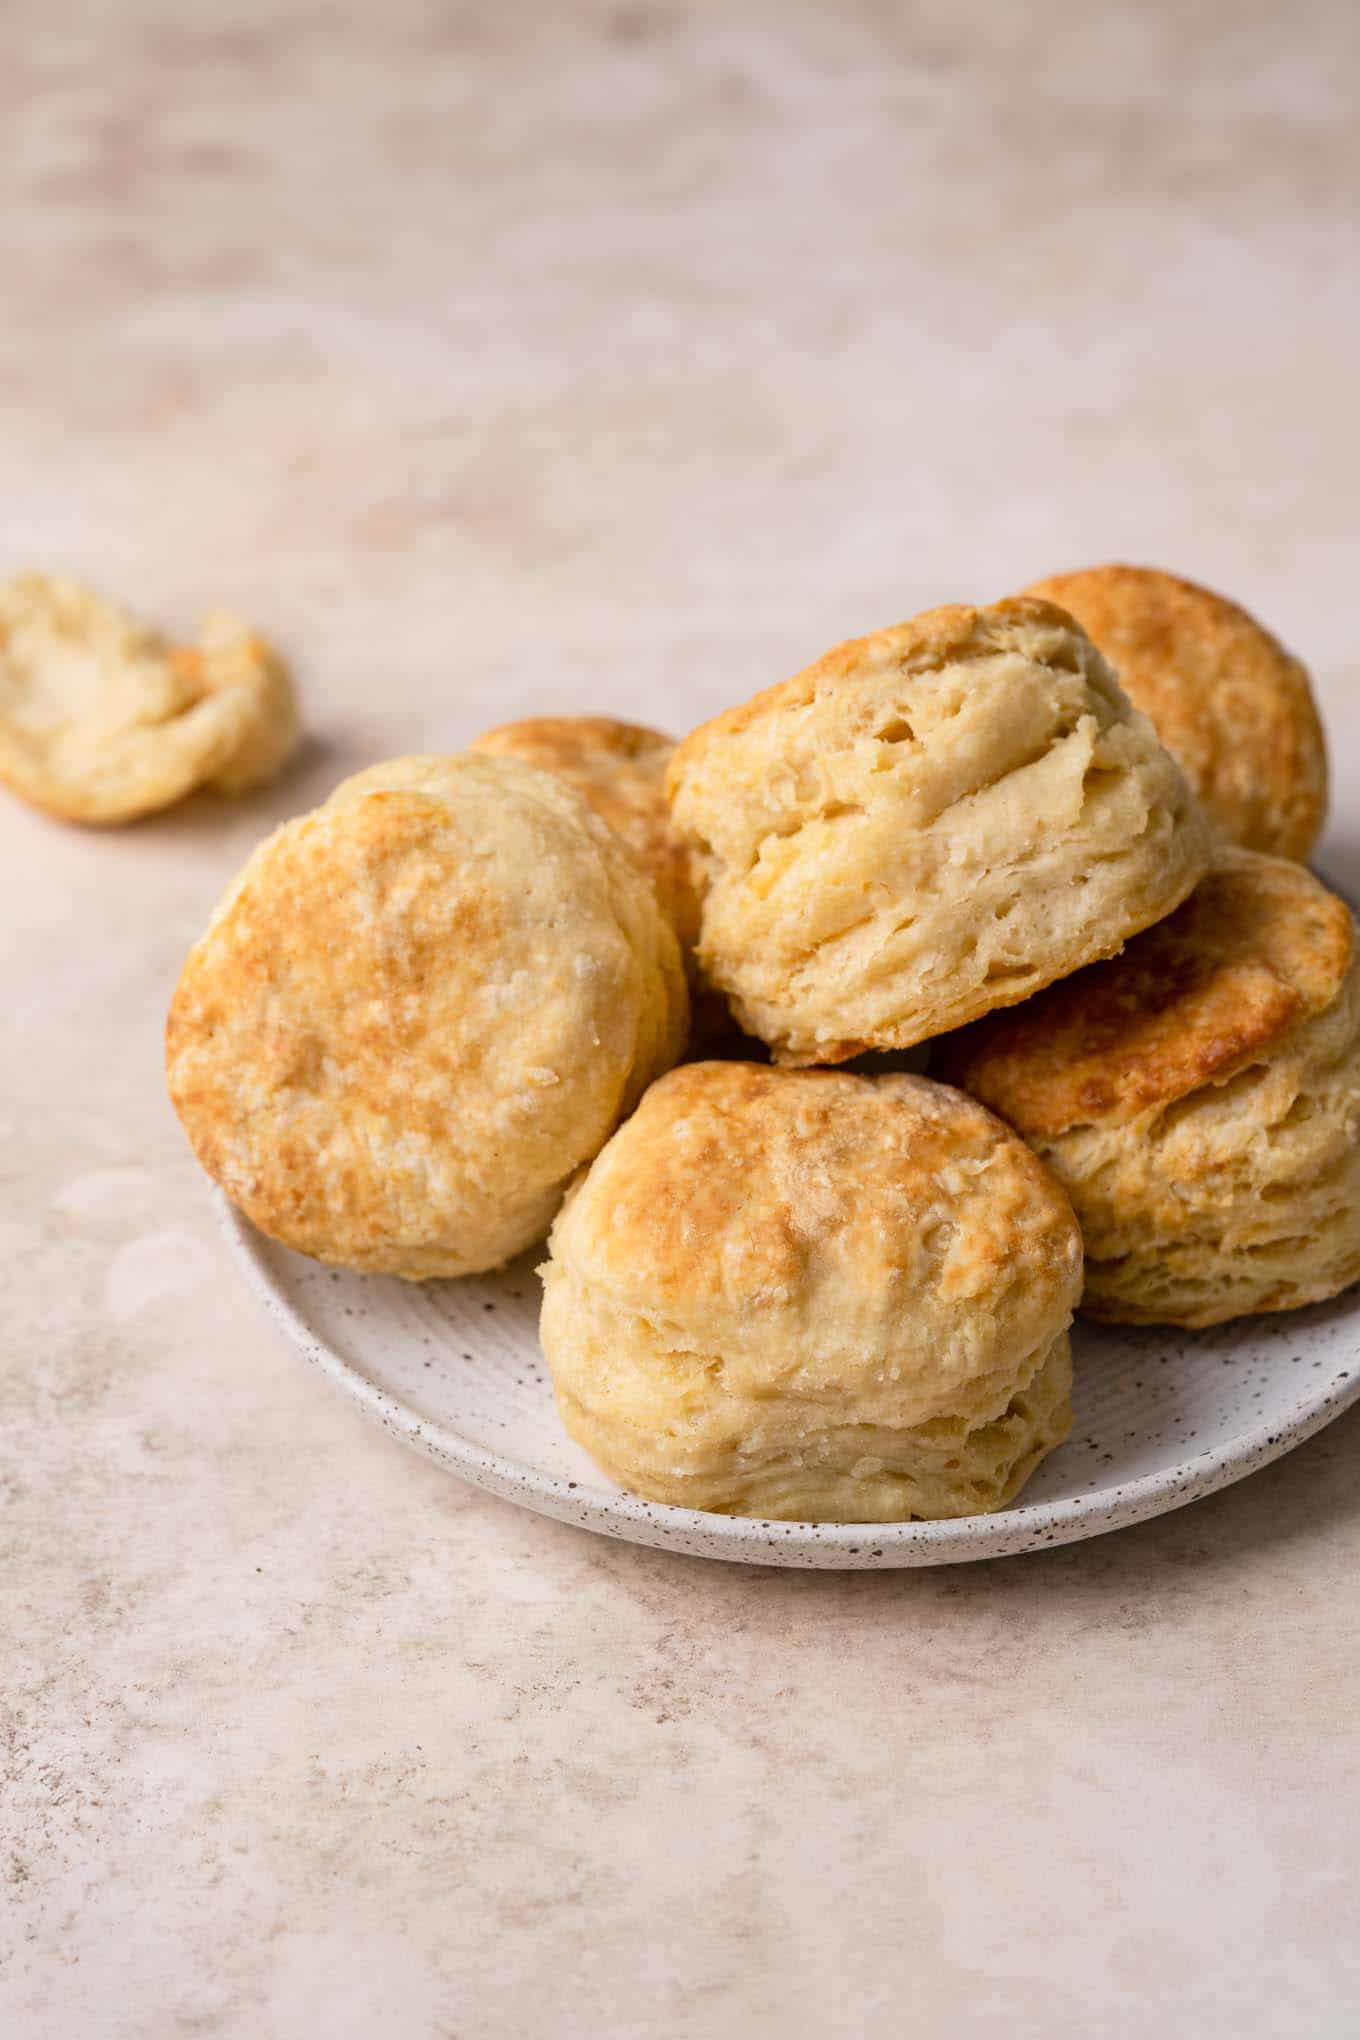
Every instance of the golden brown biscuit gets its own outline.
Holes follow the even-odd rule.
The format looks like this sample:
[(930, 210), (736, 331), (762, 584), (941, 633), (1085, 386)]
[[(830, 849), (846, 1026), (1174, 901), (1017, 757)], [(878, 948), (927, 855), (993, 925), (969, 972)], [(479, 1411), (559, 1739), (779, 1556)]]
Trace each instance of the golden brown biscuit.
[(635, 862), (580, 798), (558, 780), (514, 760), (467, 756), (391, 761), (342, 786), (323, 807), (282, 827), (255, 852), (187, 961), (170, 1010), (166, 1051), (170, 1093), (201, 1163), (262, 1231), (324, 1261), (421, 1279), (495, 1267), (544, 1235), (571, 1175), (595, 1153), (650, 1080), (680, 1055), (687, 1023), (685, 984), (675, 937)]
[(1123, 955), (1056, 985), (1017, 1011), (993, 1016), (938, 1047), (934, 1067), (997, 1111), (1025, 1136), (1066, 1185), (1082, 1225), (1088, 1253), (1084, 1311), (1111, 1320), (1209, 1325), (1252, 1311), (1288, 1309), (1331, 1296), (1360, 1276), (1360, 983), (1350, 911), (1300, 866), (1224, 845), (1214, 869), (1180, 911), (1133, 941)]
[(567, 1430), (620, 1482), (652, 1500), (762, 1518), (875, 1521), (960, 1515), (1002, 1506), (1069, 1429), (1070, 1360), (1067, 1329), (1081, 1281), (1081, 1244), (1068, 1202), (1052, 1177), (998, 1121), (958, 1093), (921, 1079), (711, 1062), (686, 1066), (654, 1085), (572, 1192), (552, 1232), (541, 1337)]
[(1154, 569), (1115, 565), (1048, 577), (1027, 591), (1068, 609), (1111, 661), (1130, 700), (1148, 715), (1210, 815), (1234, 842), (1262, 852), (1305, 859), (1320, 832), (1327, 805), (1327, 762), (1324, 736), (1305, 667), (1242, 608), (1202, 587)]
[(0, 585), (0, 778), (30, 803), (64, 819), (93, 824), (122, 823), (165, 807), (201, 785), (237, 795), (273, 776), (293, 751), (299, 730), (288, 668), (272, 647), (231, 613), (219, 610), (204, 620), (197, 645), (174, 647), (128, 612), (73, 580), (29, 574)]
[(1208, 861), (1208, 826), (1145, 718), (1131, 710), (1103, 659), (1065, 613), (1042, 601), (1013, 601), (988, 609), (944, 608), (838, 648), (800, 675), (704, 725), (683, 742), (669, 766), (668, 787), (677, 828), (693, 847), (704, 897), (699, 954), (707, 975), (731, 996), (737, 1019), (787, 1063), (840, 1062), (867, 1049), (904, 1048), (1007, 1004), (1117, 948), (1185, 898)]

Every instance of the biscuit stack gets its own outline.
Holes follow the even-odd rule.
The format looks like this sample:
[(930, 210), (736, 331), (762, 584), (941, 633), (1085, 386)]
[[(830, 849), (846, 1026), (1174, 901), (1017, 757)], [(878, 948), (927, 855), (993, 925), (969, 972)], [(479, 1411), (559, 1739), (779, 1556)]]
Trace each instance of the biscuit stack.
[[(489, 733), (461, 757), (399, 760), (360, 775), (258, 850), (187, 962), (168, 1024), (170, 1090), (201, 1161), (263, 1230), (323, 1260), (420, 1279), (492, 1268), (551, 1232), (541, 1334), (566, 1427), (614, 1477), (651, 1499), (760, 1517), (877, 1521), (967, 1514), (1004, 1505), (1070, 1427), (1070, 1319), (1078, 1304), (1100, 1318), (1199, 1325), (1319, 1300), (1360, 1277), (1360, 997), (1350, 912), (1300, 866), (1325, 808), (1325, 755), (1304, 671), (1242, 611), (1169, 576), (1107, 568), (983, 609), (943, 608), (844, 646), (683, 741), (596, 718), (549, 718)], [(928, 1043), (937, 1080), (828, 1066)], [(697, 1033), (721, 1058), (677, 1064)]]

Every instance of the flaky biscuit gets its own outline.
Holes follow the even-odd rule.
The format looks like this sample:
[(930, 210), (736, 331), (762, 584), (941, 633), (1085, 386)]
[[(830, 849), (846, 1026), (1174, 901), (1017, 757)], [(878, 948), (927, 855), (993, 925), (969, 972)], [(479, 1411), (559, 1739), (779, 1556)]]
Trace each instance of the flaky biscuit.
[(28, 574), (0, 585), (0, 778), (31, 804), (64, 819), (95, 825), (129, 821), (169, 805), (201, 785), (237, 795), (273, 776), (293, 751), (299, 733), (295, 703), (287, 666), (270, 645), (227, 610), (205, 617), (196, 645), (174, 646), (125, 610), (71, 579)]
[(676, 938), (633, 859), (580, 798), (558, 780), (514, 760), (467, 756), (390, 761), (341, 786), (323, 807), (280, 828), (251, 858), (186, 963), (168, 1017), (167, 1066), (171, 1095), (201, 1163), (264, 1232), (324, 1261), (418, 1279), (496, 1267), (546, 1233), (567, 1182), (684, 1046), (688, 1004)]
[(1053, 601), (1072, 613), (1110, 661), (1131, 701), (1147, 714), (1210, 815), (1235, 843), (1267, 853), (1303, 860), (1313, 846), (1326, 815), (1328, 774), (1324, 736), (1306, 668), (1243, 609), (1206, 589), (1157, 569), (1113, 565), (1048, 577), (1025, 592)]
[(1210, 874), (1179, 912), (1139, 937), (1120, 956), (1053, 987), (1022, 1008), (992, 1017), (939, 1046), (934, 1067), (988, 1104), (1024, 1135), (1064, 1183), (1081, 1221), (1088, 1251), (1084, 1311), (1103, 1319), (1205, 1326), (1251, 1312), (1290, 1308), (1331, 1297), (1360, 1276), (1360, 975), (1350, 911), (1299, 865), (1224, 845)]
[(1039, 601), (1008, 601), (989, 609), (942, 608), (838, 648), (801, 674), (703, 726), (681, 744), (667, 772), (675, 824), (693, 847), (703, 896), (700, 963), (731, 999), (738, 1019), (785, 1063), (839, 1062), (866, 1049), (904, 1048), (1010, 1003), (1118, 948), (1185, 898), (1208, 860), (1208, 827), (1147, 720), (1129, 707), (1105, 661), (1064, 612)]
[(566, 1428), (614, 1478), (649, 1499), (757, 1518), (878, 1521), (959, 1515), (1001, 1507), (1069, 1428), (1068, 1327), (1081, 1280), (1081, 1244), (1068, 1202), (1052, 1177), (998, 1121), (958, 1093), (923, 1079), (710, 1062), (686, 1066), (654, 1085), (571, 1193), (553, 1229), (545, 1274), (541, 1335)]

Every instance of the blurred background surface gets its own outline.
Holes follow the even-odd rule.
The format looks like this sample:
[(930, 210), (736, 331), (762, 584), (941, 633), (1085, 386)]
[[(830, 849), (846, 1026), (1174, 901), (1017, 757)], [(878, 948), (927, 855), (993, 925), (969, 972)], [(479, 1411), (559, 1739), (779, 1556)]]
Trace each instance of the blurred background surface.
[(938, 600), (994, 597), (1047, 571), (1115, 556), (1166, 564), (1240, 596), (1308, 657), (1345, 708), (1356, 539), (1360, 31), (1345, 0), (1182, 6), (792, 4), (383, 6), (78, 4), (58, 11), (19, 0), (7, 9), (3, 97), (7, 314), (0, 335), (0, 499), (6, 555), (66, 561), (159, 610), (230, 593), (293, 639), (322, 725), (327, 693), (367, 675), (378, 743), (459, 736), (466, 720), (550, 701), (625, 709), (644, 693), (683, 725), (852, 634)]

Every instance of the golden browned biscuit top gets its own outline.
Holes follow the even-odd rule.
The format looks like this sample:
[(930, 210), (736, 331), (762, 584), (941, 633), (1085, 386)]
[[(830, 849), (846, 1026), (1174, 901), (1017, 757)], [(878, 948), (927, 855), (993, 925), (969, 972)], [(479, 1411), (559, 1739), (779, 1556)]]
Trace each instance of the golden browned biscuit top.
[(941, 1046), (936, 1068), (946, 1079), (963, 1085), (1023, 1133), (1038, 1140), (1056, 1137), (1078, 1125), (1123, 1123), (1241, 1070), (1335, 1000), (1351, 961), (1355, 931), (1349, 909), (1298, 864), (1224, 846), (1214, 867), (1182, 908), (1134, 939), (1120, 956), (1062, 980), (1017, 1009), (987, 1017)]
[(1269, 854), (1304, 858), (1315, 841), (1325, 812), (1327, 785), (1325, 744), (1306, 669), (1240, 606), (1196, 584), (1155, 569), (1111, 565), (1047, 577), (1026, 592), (1058, 603), (1072, 614), (1113, 664), (1130, 699), (1147, 714), (1208, 809), (1233, 841)]
[[(890, 667), (903, 676), (1014, 649), (1019, 635), (1032, 625), (1053, 625), (1070, 632), (1070, 617), (1052, 603), (1023, 595), (983, 608), (966, 605), (946, 605), (922, 612), (909, 620), (840, 644), (799, 673), (760, 692), (699, 726), (677, 746), (667, 769), (667, 786), (672, 798), (686, 766), (715, 740), (738, 734), (769, 715), (810, 704), (860, 672)], [(912, 731), (874, 732), (883, 739), (910, 738)]]
[(689, 872), (688, 852), (672, 830), (664, 790), (665, 769), (675, 747), (672, 739), (654, 730), (604, 716), (531, 717), (492, 729), (477, 738), (471, 749), (493, 755), (513, 756), (552, 773), (570, 784), (622, 838), (647, 871), (687, 953), (698, 936), (699, 906)]
[(648, 883), (616, 837), (567, 786), (519, 761), (466, 756), (390, 760), (343, 784), (323, 807), (284, 826), (258, 848), (187, 960), (168, 1015), (167, 1062), (171, 1095), (202, 1164), (260, 1227), (303, 1251), (340, 1263), (425, 1277), (493, 1267), (546, 1230), (567, 1180), (593, 1155), (651, 1078), (677, 1058), (686, 1033), (687, 1003), (677, 944)]
[(789, 1309), (806, 1321), (815, 1297), (836, 1297), (836, 1330), (892, 1315), (925, 1275), (942, 1303), (990, 1302), (1026, 1268), (1044, 1301), (1072, 1282), (1081, 1252), (1067, 1201), (1047, 1169), (988, 1112), (958, 1092), (907, 1074), (873, 1079), (829, 1070), (789, 1072), (746, 1063), (710, 1062), (683, 1066), (650, 1088), (630, 1123), (593, 1166), (587, 1199), (561, 1219), (556, 1250), (576, 1259), (614, 1300), (703, 1327), (705, 1336), (744, 1337), (752, 1310)]

